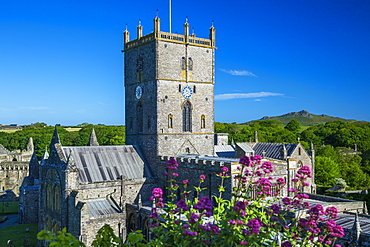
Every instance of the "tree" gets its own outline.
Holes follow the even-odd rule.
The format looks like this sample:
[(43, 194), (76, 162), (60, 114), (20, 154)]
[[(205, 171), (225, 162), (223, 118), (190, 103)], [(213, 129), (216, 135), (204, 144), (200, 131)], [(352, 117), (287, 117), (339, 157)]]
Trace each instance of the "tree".
[(328, 157), (323, 157), (317, 156), (315, 160), (315, 180), (317, 184), (325, 186), (329, 186), (333, 185), (334, 179), (337, 178), (341, 177), (340, 170), (338, 165), (335, 160), (332, 159)]
[(301, 127), (301, 126), (298, 120), (297, 119), (293, 119), (285, 126), (285, 130), (286, 129), (290, 131), (295, 133), (299, 131)]

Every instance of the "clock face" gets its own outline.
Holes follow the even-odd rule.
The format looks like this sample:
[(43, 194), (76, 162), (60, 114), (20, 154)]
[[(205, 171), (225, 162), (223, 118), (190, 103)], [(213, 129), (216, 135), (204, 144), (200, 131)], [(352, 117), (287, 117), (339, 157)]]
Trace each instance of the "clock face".
[(139, 99), (142, 97), (143, 90), (142, 89), (140, 86), (137, 86), (135, 92), (136, 98)]
[(187, 86), (186, 86), (182, 89), (182, 93), (183, 97), (187, 99), (191, 97), (193, 93), (193, 91), (191, 87)]

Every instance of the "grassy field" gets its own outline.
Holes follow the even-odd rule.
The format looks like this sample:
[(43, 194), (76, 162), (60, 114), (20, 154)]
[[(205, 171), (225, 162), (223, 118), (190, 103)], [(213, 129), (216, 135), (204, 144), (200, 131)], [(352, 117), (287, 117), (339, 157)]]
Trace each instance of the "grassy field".
[(66, 130), (70, 132), (73, 132), (78, 131), (82, 128), (76, 127), (70, 127), (66, 128), (63, 128)]
[(11, 129), (9, 130), (0, 130), (0, 132), (13, 133), (17, 131), (20, 131), (22, 129)]
[(18, 210), (19, 202), (0, 202), (0, 216), (3, 215), (13, 214), (17, 214), (18, 212)]
[[(38, 229), (37, 224), (25, 224), (23, 225), (19, 225), (11, 226), (1, 229), (0, 230), (0, 246), (3, 247), (7, 246), (7, 242), (8, 240), (12, 240), (13, 241), (13, 245), (11, 245), (15, 247), (22, 246), (36, 246)], [(26, 245), (27, 243), (27, 239), (25, 242), (25, 238), (28, 239), (28, 245)], [(27, 233), (26, 229), (30, 230)]]

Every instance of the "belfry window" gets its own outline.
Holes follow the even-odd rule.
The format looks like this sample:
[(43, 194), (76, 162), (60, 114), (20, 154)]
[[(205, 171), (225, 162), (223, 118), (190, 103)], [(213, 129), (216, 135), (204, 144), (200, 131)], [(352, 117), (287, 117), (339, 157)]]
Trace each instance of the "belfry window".
[(191, 71), (193, 70), (193, 62), (192, 58), (189, 57), (188, 60), (188, 70)]
[(205, 115), (201, 115), (201, 127), (202, 129), (205, 128)]
[(184, 70), (186, 70), (186, 61), (185, 57), (182, 57), (181, 65), (181, 69)]
[(136, 117), (137, 131), (139, 132), (143, 132), (143, 107), (141, 101), (139, 101), (136, 108)]
[(168, 128), (173, 128), (173, 116), (174, 115), (170, 114), (168, 116)]
[(182, 112), (183, 122), (183, 132), (191, 132), (192, 130), (192, 106), (190, 102), (191, 101), (185, 101), (184, 105), (183, 106)]

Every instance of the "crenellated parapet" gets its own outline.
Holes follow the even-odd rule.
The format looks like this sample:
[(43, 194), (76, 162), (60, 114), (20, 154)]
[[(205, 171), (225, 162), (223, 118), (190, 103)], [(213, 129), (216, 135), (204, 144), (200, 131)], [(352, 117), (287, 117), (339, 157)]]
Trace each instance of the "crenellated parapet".
[(28, 171), (29, 169), (28, 162), (4, 162), (0, 163), (0, 171)]
[(205, 170), (215, 172), (220, 172), (222, 167), (226, 167), (231, 168), (232, 164), (233, 165), (239, 164), (238, 163), (236, 159), (231, 159), (227, 160), (227, 159), (218, 160), (211, 158), (207, 158), (207, 156), (202, 156), (186, 157), (186, 155), (182, 156), (173, 157), (165, 156), (161, 156), (159, 157), (162, 162), (162, 165), (166, 165), (167, 161), (171, 158), (175, 158), (180, 167), (184, 169), (190, 169)]
[(187, 21), (184, 25), (184, 34), (177, 34), (166, 32), (160, 31), (160, 18), (156, 17), (154, 20), (154, 29), (153, 33), (143, 36), (143, 27), (140, 22), (137, 28), (137, 39), (130, 41), (129, 37), (130, 37), (129, 32), (127, 29), (123, 32), (124, 36), (124, 47), (123, 52), (133, 48), (158, 40), (195, 46), (207, 47), (208, 48), (216, 49), (215, 44), (216, 40), (215, 35), (216, 30), (214, 26), (210, 27), (210, 32), (209, 39), (202, 38), (196, 37), (194, 33), (189, 35), (189, 30), (190, 26)]

